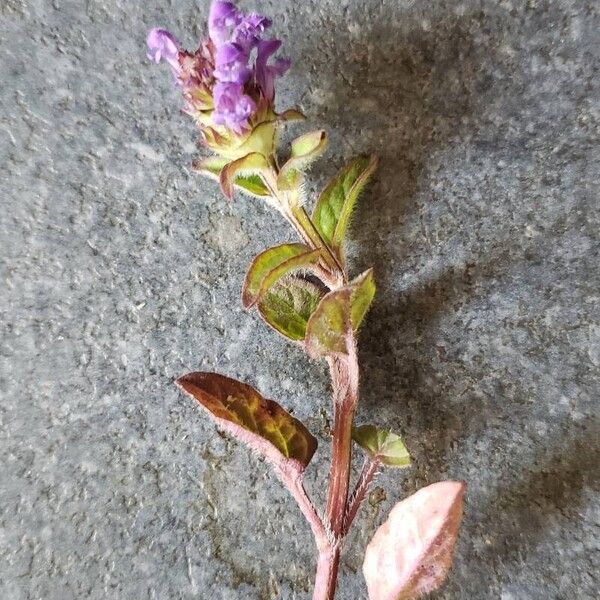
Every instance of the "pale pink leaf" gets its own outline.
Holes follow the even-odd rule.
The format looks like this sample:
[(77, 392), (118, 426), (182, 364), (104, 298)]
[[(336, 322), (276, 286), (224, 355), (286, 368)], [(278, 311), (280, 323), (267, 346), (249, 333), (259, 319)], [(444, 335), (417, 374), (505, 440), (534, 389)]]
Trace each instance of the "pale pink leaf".
[(378, 529), (366, 550), (363, 571), (367, 584), (370, 600), (411, 600), (437, 589), (443, 582), (450, 568), (463, 512), (463, 497), (466, 486), (462, 481), (446, 481), (433, 484), (420, 490), (408, 498), (400, 502), (393, 508), (387, 521)]

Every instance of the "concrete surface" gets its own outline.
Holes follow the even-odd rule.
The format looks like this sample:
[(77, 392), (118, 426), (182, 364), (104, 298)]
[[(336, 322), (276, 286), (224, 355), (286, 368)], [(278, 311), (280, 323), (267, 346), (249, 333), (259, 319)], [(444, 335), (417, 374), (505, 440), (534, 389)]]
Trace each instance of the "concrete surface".
[[(324, 365), (313, 363), (239, 307), (239, 292), (247, 262), (266, 245), (290, 238), (285, 226), (257, 201), (240, 199), (228, 206), (215, 186), (190, 172), (191, 159), (199, 154), (192, 125), (180, 113), (167, 69), (148, 64), (143, 44), (148, 27), (164, 24), (191, 46), (203, 32), (208, 0), (0, 0), (0, 178), (2, 263), (0, 365), (1, 408), (0, 599), (308, 599), (315, 561), (311, 540), (300, 514), (263, 463), (214, 430), (193, 404), (171, 385), (175, 376), (196, 369), (213, 369), (245, 379), (294, 411), (319, 437), (322, 449), (308, 474), (308, 486), (322, 499), (327, 460), (328, 384)], [(295, 66), (280, 88), (280, 107), (299, 104), (317, 127), (327, 127), (333, 137), (329, 155), (311, 174), (317, 186), (351, 153), (371, 150), (382, 157), (381, 169), (355, 218), (352, 251), (356, 271), (374, 264), (380, 292), (362, 335), (363, 399), (358, 418), (400, 430), (416, 460), (410, 472), (384, 474), (350, 539), (342, 570), (340, 599), (366, 598), (360, 568), (363, 547), (396, 500), (427, 483), (450, 477), (469, 481), (465, 521), (451, 578), (436, 599), (589, 599), (598, 597), (598, 369), (600, 365), (599, 256), (600, 6), (593, 0), (522, 1), (287, 0), (252, 4), (273, 17)]]

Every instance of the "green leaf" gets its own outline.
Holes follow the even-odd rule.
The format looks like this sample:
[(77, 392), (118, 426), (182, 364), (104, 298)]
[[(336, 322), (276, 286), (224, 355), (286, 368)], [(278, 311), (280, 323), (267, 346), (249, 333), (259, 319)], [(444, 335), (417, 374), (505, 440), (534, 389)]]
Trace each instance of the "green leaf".
[(237, 178), (244, 175), (259, 175), (269, 167), (267, 159), (261, 153), (253, 152), (229, 163), (223, 168), (220, 174), (220, 183), (223, 192), (228, 199), (232, 199), (234, 187)]
[(369, 269), (358, 277), (350, 284), (353, 288), (351, 300), (351, 318), (353, 329), (358, 330), (375, 296), (376, 288), (372, 269)]
[[(234, 178), (234, 184), (242, 190), (256, 197), (267, 197), (271, 195), (260, 175), (236, 175)], [(197, 172), (215, 179), (220, 180), (221, 173), (223, 169), (230, 161), (221, 157), (214, 156), (193, 161), (193, 169)]]
[(218, 180), (223, 167), (225, 167), (229, 161), (224, 158), (215, 156), (195, 160), (192, 165), (193, 170), (199, 173), (209, 176)]
[(334, 354), (344, 354), (347, 350), (347, 338), (351, 330), (350, 323), (350, 306), (351, 291), (347, 287), (328, 293), (322, 300), (308, 322), (305, 341), (308, 354), (314, 358)]
[(330, 355), (347, 353), (347, 345), (352, 332), (358, 329), (373, 299), (376, 290), (371, 268), (348, 285), (330, 292), (324, 296), (307, 324), (305, 345), (308, 353), (313, 358)]
[(370, 600), (414, 600), (435, 591), (443, 582), (449, 572), (463, 514), (463, 499), (466, 486), (463, 481), (443, 481), (427, 486), (399, 503), (393, 508), (387, 521), (379, 527), (366, 549), (363, 570)]
[(268, 290), (261, 299), (258, 305), (259, 313), (268, 324), (283, 335), (295, 341), (304, 339), (309, 318), (316, 308), (323, 294), (317, 286), (306, 280), (294, 276), (290, 276), (279, 281)]
[(325, 242), (331, 246), (338, 255), (354, 208), (358, 198), (377, 166), (377, 161), (376, 157), (362, 156), (353, 159), (344, 167), (337, 174), (321, 193), (313, 212), (313, 220), (315, 225)]
[(375, 459), (386, 465), (394, 467), (407, 467), (411, 464), (410, 456), (400, 437), (392, 432), (383, 430), (371, 425), (363, 425), (365, 426), (354, 427), (352, 431), (352, 439), (359, 445), (370, 455)]
[(289, 159), (283, 166), (280, 171), (277, 182), (280, 189), (285, 190), (291, 189), (297, 187), (301, 177), (301, 171), (304, 169), (324, 152), (327, 146), (327, 136), (325, 131), (320, 130), (305, 134), (293, 141), (291, 145), (291, 155)]
[(267, 458), (279, 468), (291, 468), (301, 473), (310, 461), (317, 447), (317, 441), (300, 421), (293, 417), (274, 401), (266, 399), (251, 386), (216, 373), (194, 372), (177, 379), (178, 386), (194, 398), (220, 427), (233, 435)]
[(238, 187), (252, 196), (261, 197), (270, 197), (271, 193), (264, 183), (262, 179), (259, 175), (252, 174), (250, 175), (240, 175), (236, 176), (234, 182), (236, 187)]
[(267, 291), (274, 283), (292, 271), (312, 266), (317, 263), (321, 255), (320, 249), (314, 250), (300, 242), (291, 244), (285, 244), (267, 249), (256, 257), (247, 272), (243, 287), (242, 300), (243, 305), (248, 308), (255, 304)]

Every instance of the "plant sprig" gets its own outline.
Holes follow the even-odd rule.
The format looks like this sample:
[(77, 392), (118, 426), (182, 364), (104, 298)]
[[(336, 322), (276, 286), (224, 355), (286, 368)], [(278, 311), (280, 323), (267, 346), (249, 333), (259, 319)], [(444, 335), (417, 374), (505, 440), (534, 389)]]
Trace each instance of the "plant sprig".
[[(354, 417), (359, 399), (359, 372), (357, 342), (360, 327), (373, 301), (376, 289), (372, 268), (354, 277), (349, 272), (344, 247), (356, 203), (377, 168), (377, 158), (366, 155), (353, 158), (337, 172), (319, 195), (311, 215), (306, 211), (305, 180), (308, 167), (326, 151), (328, 139), (325, 130), (306, 132), (292, 141), (285, 160), (281, 162), (277, 131), (287, 123), (306, 119), (297, 108), (279, 114), (274, 110), (275, 80), (289, 68), (289, 60), (270, 61), (281, 42), (263, 38), (272, 21), (257, 14), (243, 15), (233, 3), (214, 0), (209, 15), (209, 37), (193, 54), (182, 49), (174, 36), (162, 29), (153, 29), (148, 36), (149, 57), (157, 62), (165, 58), (183, 95), (186, 112), (195, 119), (205, 145), (213, 154), (194, 163), (195, 171), (216, 179), (228, 200), (240, 191), (265, 201), (284, 217), (300, 239), (263, 250), (252, 262), (244, 280), (241, 303), (248, 309), (255, 308), (267, 324), (303, 349), (311, 359), (327, 361), (331, 374), (334, 420), (327, 503), (322, 515), (315, 507), (303, 485), (303, 475), (317, 448), (317, 441), (307, 428), (273, 400), (267, 399), (251, 386), (217, 373), (190, 373), (176, 380), (180, 388), (196, 400), (217, 425), (267, 459), (298, 504), (311, 527), (319, 554), (313, 600), (334, 599), (343, 542), (378, 471), (383, 467), (406, 468), (411, 464), (408, 452), (399, 435), (373, 425), (354, 426)], [(449, 569), (462, 514), (463, 482), (448, 481), (430, 485), (396, 505), (386, 524), (379, 528), (366, 550), (364, 572), (371, 600), (394, 600), (416, 598), (440, 585)], [(365, 453), (363, 470), (351, 493), (350, 484), (353, 440)]]

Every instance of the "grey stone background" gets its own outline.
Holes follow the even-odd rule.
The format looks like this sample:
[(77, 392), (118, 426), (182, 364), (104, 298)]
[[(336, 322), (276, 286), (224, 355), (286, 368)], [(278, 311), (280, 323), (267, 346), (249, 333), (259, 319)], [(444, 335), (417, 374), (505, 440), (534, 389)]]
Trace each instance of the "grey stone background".
[[(240, 198), (228, 205), (214, 184), (191, 173), (190, 162), (200, 153), (192, 124), (178, 112), (178, 98), (166, 68), (149, 65), (143, 48), (147, 29), (158, 24), (171, 28), (190, 47), (204, 34), (208, 0), (0, 0), (0, 177), (2, 263), (0, 365), (0, 599), (308, 599), (314, 570), (313, 545), (300, 513), (264, 464), (214, 429), (193, 404), (173, 387), (173, 378), (193, 369), (215, 370), (244, 379), (288, 407), (320, 437), (320, 451), (307, 476), (309, 489), (322, 502), (328, 459), (329, 390), (326, 371), (240, 308), (239, 293), (246, 265), (263, 247), (291, 237), (281, 221), (256, 201)], [(332, 136), (329, 154), (311, 173), (311, 190), (316, 190), (345, 158), (365, 150), (379, 154), (382, 165), (356, 216), (350, 250), (355, 271), (374, 265), (380, 290), (361, 337), (362, 399), (358, 419), (400, 430), (415, 459), (410, 471), (383, 473), (350, 538), (341, 573), (340, 599), (366, 598), (360, 567), (364, 546), (397, 499), (443, 477), (468, 481), (465, 521), (449, 583), (434, 598), (523, 600), (598, 598), (598, 369), (600, 365), (599, 260), (600, 6), (594, 0), (518, 1), (286, 0), (243, 2), (272, 16), (294, 66), (280, 86), (279, 106), (298, 105)]]

